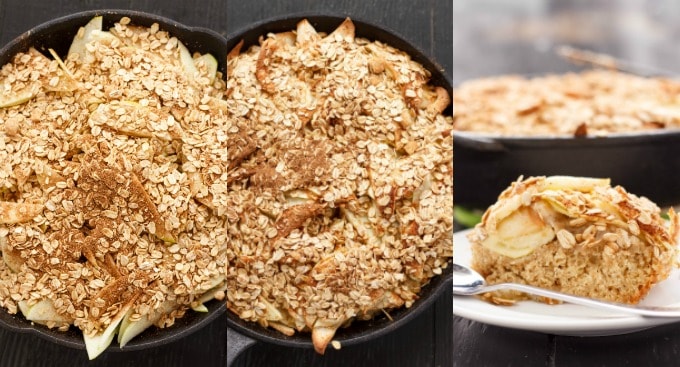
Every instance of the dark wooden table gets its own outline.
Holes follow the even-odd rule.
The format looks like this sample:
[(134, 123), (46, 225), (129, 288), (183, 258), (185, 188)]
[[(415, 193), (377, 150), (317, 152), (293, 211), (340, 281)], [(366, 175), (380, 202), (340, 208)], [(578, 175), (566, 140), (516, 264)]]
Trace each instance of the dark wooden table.
[[(552, 50), (557, 44), (567, 44), (606, 53), (640, 64), (676, 74), (680, 72), (680, 26), (675, 20), (680, 10), (676, 1), (637, 2), (633, 1), (595, 1), (591, 2), (556, 0), (549, 1), (455, 0), (454, 5), (454, 84), (471, 78), (508, 73), (530, 74), (571, 71), (579, 68), (557, 57)], [(533, 367), (680, 366), (680, 324), (672, 324), (624, 335), (597, 337), (580, 337), (562, 336), (510, 329), (488, 325), (454, 316), (454, 367), (495, 367), (512, 366)]]
[[(142, 351), (124, 352), (106, 352), (93, 361), (88, 362), (85, 350), (72, 349), (54, 344), (32, 335), (18, 334), (0, 329), (0, 367), (65, 366), (147, 366), (182, 367), (186, 366), (219, 367), (226, 365), (226, 316), (223, 315), (208, 326), (181, 340), (160, 347)], [(157, 14), (191, 26), (207, 27), (226, 36), (226, 3), (221, 0), (192, 1), (174, 0), (112, 1), (91, 0), (83, 1), (68, 1), (64, 0), (42, 1), (0, 0), (0, 43), (4, 45), (17, 36), (35, 26), (48, 20), (83, 10), (96, 9), (133, 9)]]
[[(418, 366), (452, 366), (451, 311), (451, 293), (446, 293), (429, 309), (411, 322), (390, 334), (359, 345), (344, 347), (338, 351), (329, 348), (324, 356), (317, 355), (313, 350), (289, 348), (259, 343), (237, 358), (233, 366)], [(317, 1), (313, 0), (285, 1), (253, 0), (239, 1), (229, 0), (227, 6), (227, 28), (230, 34), (253, 22), (288, 14), (306, 12), (322, 12), (334, 15), (338, 14), (372, 22), (393, 30), (431, 56), (451, 75), (452, 56), (451, 52), (452, 36), (452, 0), (381, 0), (355, 0)]]

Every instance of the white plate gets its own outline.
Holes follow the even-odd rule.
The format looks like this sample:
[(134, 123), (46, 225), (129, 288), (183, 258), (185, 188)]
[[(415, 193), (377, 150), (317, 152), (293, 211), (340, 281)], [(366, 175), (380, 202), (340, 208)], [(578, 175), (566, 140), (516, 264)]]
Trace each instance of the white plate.
[[(512, 306), (499, 306), (483, 301), (476, 297), (464, 296), (453, 296), (453, 313), (461, 317), (488, 324), (510, 328), (535, 331), (559, 335), (586, 336), (596, 336), (613, 335), (629, 333), (661, 325), (680, 322), (680, 319), (660, 318), (651, 318), (610, 313), (577, 305), (567, 304), (552, 305), (531, 301), (525, 301), (519, 302)], [(659, 306), (668, 306), (680, 304), (680, 270), (674, 270), (668, 279), (654, 286), (640, 304)], [(463, 265), (469, 265), (471, 260), (470, 243), (466, 236), (470, 230), (454, 233), (454, 262)]]

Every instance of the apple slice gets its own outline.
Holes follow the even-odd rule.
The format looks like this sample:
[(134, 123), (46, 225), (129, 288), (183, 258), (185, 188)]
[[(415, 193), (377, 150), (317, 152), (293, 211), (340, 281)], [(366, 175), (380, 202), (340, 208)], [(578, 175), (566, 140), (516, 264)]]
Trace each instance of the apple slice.
[(92, 35), (93, 31), (101, 31), (103, 24), (103, 16), (96, 16), (89, 21), (83, 28), (82, 34), (80, 30), (76, 36), (75, 36), (70, 46), (68, 53), (69, 57), (72, 54), (79, 54), (82, 61), (82, 59), (86, 56), (87, 52), (86, 46), (92, 39)]
[[(180, 124), (175, 122), (174, 117), (169, 113), (160, 109), (149, 106), (143, 106), (137, 102), (127, 101), (114, 101), (110, 103), (103, 103), (97, 106), (96, 110), (92, 112), (88, 120), (89, 127), (100, 126), (106, 126), (123, 135), (140, 138), (157, 138), (166, 141), (171, 141), (176, 138), (180, 138), (182, 133)], [(164, 124), (165, 129), (157, 128)], [(122, 115), (127, 118), (121, 119)]]
[(550, 242), (555, 238), (556, 234), (550, 225), (546, 224), (539, 214), (530, 208), (522, 207), (511, 214), (498, 223), (496, 231), (489, 234), (480, 244), (485, 247), (500, 254), (513, 258), (519, 258), (527, 255), (537, 248)]
[(134, 299), (123, 306), (123, 307), (110, 324), (102, 333), (92, 336), (88, 336), (87, 334), (83, 334), (85, 344), (89, 359), (92, 360), (106, 350), (113, 340), (114, 336), (118, 332), (121, 322), (125, 319), (127, 314), (131, 310)]
[(113, 40), (118, 38), (108, 31), (102, 31), (103, 24), (103, 20), (102, 16), (96, 16), (89, 21), (83, 28), (82, 26), (83, 31), (78, 33), (74, 38), (72, 42), (67, 55), (78, 54), (83, 61), (88, 52), (86, 47), (88, 43), (97, 40)]
[(317, 319), (312, 329), (312, 339), (314, 348), (317, 353), (323, 355), (327, 346), (330, 342), (334, 336), (337, 330), (345, 321), (342, 317), (339, 319)]
[(40, 204), (22, 203), (0, 201), (0, 224), (13, 224), (25, 222), (32, 220), (35, 217), (42, 212), (44, 205)]
[(204, 304), (209, 301), (215, 298), (215, 293), (222, 291), (226, 291), (227, 285), (222, 279), (221, 283), (205, 292), (204, 294), (199, 297), (196, 301), (192, 303), (192, 309), (196, 312), (209, 312), (208, 308)]
[(202, 63), (205, 65), (206, 75), (212, 83), (216, 76), (218, 66), (218, 62), (214, 56), (210, 54), (204, 54), (200, 56), (193, 60), (194, 65), (198, 68), (197, 66)]
[(17, 303), (20, 311), (24, 316), (25, 317), (28, 315), (30, 310), (31, 306), (28, 305), (28, 301), (24, 300), (22, 300)]
[(192, 80), (198, 75), (198, 70), (194, 64), (194, 60), (191, 54), (187, 48), (182, 43), (178, 41), (178, 49), (180, 62), (188, 78)]
[(10, 250), (7, 246), (7, 238), (4, 236), (0, 236), (0, 247), (2, 254), (3, 260), (7, 266), (12, 272), (17, 273), (20, 269), (24, 261), (21, 257), (19, 251), (14, 250), (14, 251)]
[(5, 108), (14, 106), (22, 104), (27, 102), (31, 99), (38, 94), (39, 88), (24, 88), (24, 89), (8, 95), (4, 93), (0, 94), (0, 108)]
[(48, 322), (63, 323), (71, 323), (74, 321), (58, 313), (51, 300), (48, 299), (44, 299), (32, 306), (28, 306), (28, 301), (19, 301), (19, 308), (27, 320), (42, 324), (47, 324)]
[(164, 314), (172, 312), (176, 307), (176, 303), (173, 301), (166, 301), (152, 314), (143, 315), (138, 321), (130, 321), (129, 318), (133, 311), (132, 309), (129, 310), (121, 322), (117, 340), (121, 348), (122, 348), (131, 340), (152, 325)]

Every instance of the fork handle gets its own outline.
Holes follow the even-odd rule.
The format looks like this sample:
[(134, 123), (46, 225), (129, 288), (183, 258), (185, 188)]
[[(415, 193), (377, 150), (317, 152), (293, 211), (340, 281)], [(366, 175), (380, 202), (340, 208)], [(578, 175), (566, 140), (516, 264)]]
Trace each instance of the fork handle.
[(527, 285), (511, 283), (502, 283), (484, 287), (479, 293), (493, 292), (499, 290), (515, 290), (530, 294), (549, 298), (569, 303), (610, 311), (652, 317), (680, 318), (680, 308), (671, 308), (648, 306), (636, 306), (613, 302), (597, 300), (544, 289)]

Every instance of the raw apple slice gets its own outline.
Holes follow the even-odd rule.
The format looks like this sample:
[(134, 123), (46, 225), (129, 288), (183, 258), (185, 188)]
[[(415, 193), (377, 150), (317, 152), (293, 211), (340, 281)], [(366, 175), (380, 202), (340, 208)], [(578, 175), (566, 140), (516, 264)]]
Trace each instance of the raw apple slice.
[(51, 300), (47, 299), (44, 299), (32, 306), (28, 306), (28, 301), (19, 301), (19, 308), (27, 320), (41, 324), (45, 324), (51, 321), (57, 323), (72, 323), (73, 320), (66, 317), (58, 313)]
[(194, 60), (189, 50), (182, 43), (178, 41), (178, 45), (179, 55), (180, 61), (185, 73), (189, 79), (194, 79), (197, 74), (198, 76), (198, 70), (194, 64)]
[(24, 261), (21, 257), (19, 251), (11, 251), (7, 246), (7, 238), (4, 236), (0, 236), (0, 248), (2, 252), (2, 256), (5, 263), (10, 270), (15, 273), (19, 271)]
[(84, 58), (87, 52), (86, 48), (86, 44), (93, 40), (91, 39), (93, 31), (101, 31), (103, 24), (103, 16), (96, 16), (87, 23), (83, 28), (82, 34), (80, 30), (73, 40), (68, 52), (68, 55), (75, 54), (79, 54), (81, 58)]
[(29, 314), (30, 308), (27, 301), (26, 300), (22, 300), (17, 303), (20, 311), (24, 316), (25, 317)]
[(129, 310), (121, 322), (119, 331), (118, 332), (118, 342), (121, 348), (122, 348), (131, 340), (152, 325), (164, 314), (169, 313), (176, 308), (176, 303), (173, 301), (166, 301), (152, 314), (143, 315), (138, 321), (130, 321), (129, 318), (133, 311), (132, 309)]
[[(93, 111), (88, 120), (88, 124), (92, 127), (97, 126), (106, 126), (123, 135), (141, 138), (157, 138), (166, 141), (171, 141), (182, 136), (182, 132), (180, 124), (175, 121), (173, 116), (169, 113), (160, 109), (149, 106), (143, 106), (138, 103), (130, 101), (114, 101), (110, 103), (102, 103)], [(165, 129), (157, 128), (164, 124)], [(125, 119), (120, 118), (125, 115)]]
[(19, 105), (25, 103), (31, 99), (38, 94), (39, 88), (25, 88), (19, 91), (8, 95), (4, 94), (0, 94), (0, 108), (5, 108), (14, 106)]
[(205, 64), (206, 75), (212, 83), (215, 79), (218, 67), (218, 63), (216, 59), (213, 55), (209, 54), (204, 54), (193, 60), (194, 66), (200, 65), (201, 62)]
[(224, 283), (223, 279), (220, 284), (210, 289), (202, 295), (194, 302), (192, 304), (192, 310), (199, 312), (209, 312), (208, 308), (204, 304), (209, 301), (215, 298), (215, 294), (220, 291), (226, 291), (227, 286), (225, 281)]
[(44, 206), (42, 204), (20, 203), (0, 201), (0, 224), (13, 224), (25, 222), (31, 220), (36, 216), (41, 213)]
[(119, 329), (121, 323), (131, 308), (134, 300), (132, 300), (125, 305), (111, 322), (109, 326), (101, 333), (93, 336), (88, 336), (87, 334), (83, 334), (85, 344), (89, 359), (93, 360), (105, 350), (106, 350), (113, 340), (114, 336)]
[(80, 30), (74, 38), (68, 52), (69, 56), (77, 53), (82, 61), (88, 52), (86, 45), (91, 42), (97, 40), (105, 40), (107, 39), (112, 40), (118, 38), (109, 32), (103, 31), (102, 32), (103, 20), (102, 16), (95, 17), (82, 28), (83, 30), (81, 34)]

